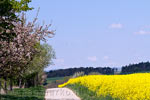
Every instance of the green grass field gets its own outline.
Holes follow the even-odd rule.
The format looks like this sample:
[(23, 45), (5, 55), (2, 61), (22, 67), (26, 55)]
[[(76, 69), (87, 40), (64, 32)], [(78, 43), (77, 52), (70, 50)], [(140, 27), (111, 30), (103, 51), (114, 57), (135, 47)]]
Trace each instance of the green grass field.
[(45, 90), (45, 88), (41, 86), (40, 87), (36, 87), (21, 89), (14, 89), (13, 91), (9, 92), (7, 93), (9, 94), (4, 95), (0, 95), (0, 100), (44, 100)]
[(78, 95), (81, 99), (82, 100), (118, 100), (120, 99), (115, 99), (109, 96), (104, 97), (100, 96), (102, 97), (97, 96), (97, 94), (91, 91), (87, 88), (78, 84), (75, 84), (71, 85), (66, 86), (75, 92), (73, 93), (76, 93), (76, 95)]
[(52, 78), (47, 78), (47, 82), (48, 84), (54, 82), (56, 82), (58, 80), (64, 80), (64, 77), (54, 77)]
[(59, 85), (65, 83), (67, 81), (69, 81), (67, 80), (71, 78), (68, 76), (64, 77), (59, 77), (47, 78), (47, 83), (46, 81), (47, 85), (44, 87), (49, 88), (57, 88), (58, 86)]

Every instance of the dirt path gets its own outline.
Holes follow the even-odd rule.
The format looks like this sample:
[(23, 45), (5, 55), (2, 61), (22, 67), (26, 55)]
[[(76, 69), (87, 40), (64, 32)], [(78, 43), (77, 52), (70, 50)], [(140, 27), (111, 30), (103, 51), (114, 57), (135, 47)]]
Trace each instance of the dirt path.
[(75, 93), (71, 90), (67, 88), (49, 88), (51, 89), (47, 89), (45, 95), (45, 100), (82, 100), (78, 97), (77, 97)]

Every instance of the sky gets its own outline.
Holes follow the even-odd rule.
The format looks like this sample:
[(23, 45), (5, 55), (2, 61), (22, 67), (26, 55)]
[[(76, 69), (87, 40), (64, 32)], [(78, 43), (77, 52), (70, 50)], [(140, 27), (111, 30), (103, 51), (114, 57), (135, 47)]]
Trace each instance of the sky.
[(55, 30), (55, 37), (48, 39), (48, 44), (52, 45), (53, 49), (55, 50), (57, 59), (53, 60), (54, 64), (47, 67), (45, 70), (63, 69), (73, 67), (87, 67), (91, 66), (96, 67), (103, 67), (107, 66), (112, 67), (119, 67), (130, 64), (149, 61), (150, 57), (150, 0), (33, 0), (30, 4), (31, 7), (34, 7), (34, 10), (27, 12), (27, 17), (29, 20), (34, 18), (39, 7), (40, 7), (39, 18), (38, 22), (40, 25), (43, 21), (47, 24), (52, 24), (50, 29)]

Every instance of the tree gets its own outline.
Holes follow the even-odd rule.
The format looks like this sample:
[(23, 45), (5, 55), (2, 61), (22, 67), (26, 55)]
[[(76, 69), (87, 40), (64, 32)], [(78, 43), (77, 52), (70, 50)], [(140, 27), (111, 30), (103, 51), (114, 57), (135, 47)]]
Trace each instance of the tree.
[(46, 44), (37, 44), (36, 47), (40, 52), (35, 55), (34, 55), (33, 59), (28, 66), (29, 66), (27, 70), (22, 74), (22, 77), (19, 77), (19, 79), (24, 80), (26, 83), (26, 87), (41, 85), (43, 83), (44, 79), (42, 77), (44, 73), (44, 67), (45, 69), (48, 65), (52, 64), (52, 59), (56, 58), (55, 57), (55, 53), (50, 45)]
[[(5, 53), (7, 52), (7, 49), (5, 49), (6, 52), (5, 52), (2, 51), (2, 48), (4, 51), (5, 46), (4, 48), (5, 43), (7, 46), (7, 43), (9, 43), (14, 39), (12, 38), (16, 37), (16, 33), (14, 31), (14, 27), (15, 27), (14, 23), (17, 23), (15, 22), (20, 21), (17, 15), (15, 14), (18, 12), (25, 11), (33, 9), (29, 7), (28, 4), (28, 3), (32, 1), (30, 0), (19, 0), (21, 1), (15, 0), (1, 0), (0, 3), (0, 68), (1, 72), (0, 70), (0, 80), (2, 75), (1, 75), (3, 70), (1, 70), (3, 67), (1, 66), (4, 66), (4, 62), (6, 61), (2, 61), (6, 58), (4, 57)], [(0, 89), (1, 87), (1, 79), (0, 81)], [(2, 54), (4, 53), (4, 55)], [(5, 66), (7, 66), (6, 64)], [(4, 75), (3, 77), (5, 77)]]
[[(5, 60), (7, 55), (9, 55), (6, 53), (10, 52), (10, 49), (8, 49), (8, 46), (13, 47), (9, 45), (13, 45), (12, 41), (13, 43), (14, 41), (14, 37), (18, 36), (17, 35), (15, 31), (16, 29), (14, 24), (19, 23), (19, 21), (22, 21), (17, 17), (16, 12), (26, 11), (29, 10), (33, 9), (28, 7), (28, 3), (32, 1), (30, 0), (23, 0), (19, 1), (13, 0), (4, 0), (0, 1), (0, 50), (1, 48), (0, 53), (0, 69), (2, 69), (2, 67), (4, 64), (6, 60)], [(14, 49), (16, 49), (15, 47)]]
[[(50, 38), (54, 36), (54, 32), (53, 30), (49, 30), (49, 27), (52, 25), (36, 25), (37, 17), (31, 22), (27, 22), (25, 15), (26, 14), (21, 14), (23, 15), (19, 17), (17, 14), (18, 13), (22, 13), (20, 12), (29, 10), (33, 9), (29, 7), (28, 4), (32, 0), (19, 0), (21, 1), (15, 0), (5, 0), (0, 2), (0, 78), (3, 78), (5, 81), (5, 89), (7, 93), (7, 90), (6, 83), (9, 79), (11, 89), (12, 91), (12, 80), (18, 77), (27, 72), (27, 70), (30, 66), (30, 65), (35, 59), (38, 53), (41, 53), (40, 49), (36, 46), (42, 41), (46, 42), (46, 37), (48, 37)], [(45, 63), (44, 63), (45, 65), (47, 64)]]
[(46, 42), (46, 37), (50, 37), (49, 38), (53, 37), (55, 31), (49, 30), (50, 25), (44, 25), (46, 26), (36, 24), (37, 18), (36, 18), (31, 22), (27, 22), (26, 18), (24, 14), (23, 13), (20, 19), (22, 20), (14, 23), (13, 23), (15, 26), (13, 30), (15, 32), (16, 36), (10, 41), (12, 42), (0, 41), (1, 46), (0, 55), (1, 55), (0, 60), (0, 76), (4, 76), (3, 77), (6, 82), (9, 78), (10, 80), (10, 84), (12, 84), (12, 81), (15, 76), (17, 77), (19, 75), (25, 72), (25, 71), (29, 66), (30, 63), (33, 59), (36, 54), (40, 52), (36, 47), (36, 45), (42, 41)]
[(130, 64), (126, 66), (123, 66), (121, 70), (121, 73), (124, 74), (134, 73), (143, 72), (149, 72), (150, 70), (150, 62), (140, 62), (142, 63), (134, 64)]

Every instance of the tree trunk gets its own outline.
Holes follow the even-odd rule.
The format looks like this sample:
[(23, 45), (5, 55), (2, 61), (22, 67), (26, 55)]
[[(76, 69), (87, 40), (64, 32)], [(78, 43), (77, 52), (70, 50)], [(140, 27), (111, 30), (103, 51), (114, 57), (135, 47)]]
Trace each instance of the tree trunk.
[(38, 72), (34, 79), (34, 86), (38, 86)]
[(2, 90), (1, 78), (0, 79), (0, 95)]
[(19, 88), (22, 88), (22, 79), (20, 77), (19, 82)]
[(39, 74), (37, 74), (37, 87), (39, 84)]
[(4, 79), (4, 91), (7, 95), (7, 79)]
[(26, 82), (24, 82), (23, 87), (24, 89), (26, 85)]
[(33, 79), (33, 86), (36, 87), (36, 75)]
[(13, 89), (13, 82), (11, 78), (10, 80), (10, 91), (14, 90)]

